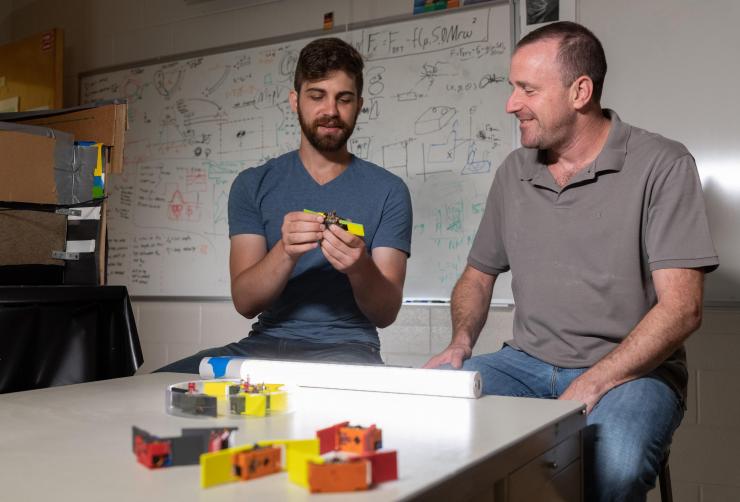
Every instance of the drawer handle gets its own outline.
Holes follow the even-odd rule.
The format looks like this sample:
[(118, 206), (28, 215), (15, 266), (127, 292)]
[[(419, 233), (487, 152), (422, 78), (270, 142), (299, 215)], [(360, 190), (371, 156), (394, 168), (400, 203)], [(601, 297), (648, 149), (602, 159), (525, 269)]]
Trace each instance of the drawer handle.
[(552, 469), (557, 469), (558, 467), (558, 463), (554, 461), (550, 462), (548, 462), (547, 465), (549, 467)]

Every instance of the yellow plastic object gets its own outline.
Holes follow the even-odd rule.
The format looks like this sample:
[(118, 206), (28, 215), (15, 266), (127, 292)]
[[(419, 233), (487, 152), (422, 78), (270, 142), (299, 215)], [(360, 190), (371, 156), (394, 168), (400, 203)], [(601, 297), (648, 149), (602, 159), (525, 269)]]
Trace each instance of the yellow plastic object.
[[(166, 392), (166, 412), (172, 415), (187, 417), (218, 417), (230, 415), (237, 415), (261, 418), (276, 414), (283, 414), (291, 412), (291, 387), (276, 383), (262, 383), (255, 385), (250, 385), (246, 382), (234, 379), (217, 379), (213, 380), (196, 380), (183, 382), (168, 386)], [(250, 390), (244, 393), (245, 388)]]
[(308, 461), (319, 457), (319, 443), (318, 439), (312, 439), (310, 440), (298, 440), (286, 445), (286, 468), (290, 480), (295, 483), (306, 488), (309, 486), (308, 479)]
[[(270, 446), (282, 446), (285, 451), (284, 460), (284, 469), (288, 472), (288, 476), (291, 481), (305, 488), (309, 488), (308, 477), (308, 461), (322, 465), (325, 461), (319, 452), (319, 440), (315, 439), (289, 440), (272, 440), (260, 441), (256, 444), (261, 447)], [(205, 453), (200, 456), (201, 478), (201, 487), (206, 488), (220, 484), (238, 481), (239, 477), (234, 473), (233, 464), (233, 457), (238, 453), (252, 450), (255, 446), (250, 444), (226, 449), (215, 452)]]
[(239, 413), (243, 415), (264, 417), (275, 412), (285, 412), (288, 408), (288, 396), (287, 392), (279, 390), (284, 384), (264, 384), (265, 390), (258, 393), (250, 393), (241, 392), (233, 396), (235, 398), (240, 398), (244, 400), (244, 410)]
[(245, 400), (245, 410), (243, 414), (254, 416), (265, 416), (267, 411), (267, 396), (263, 394), (251, 394), (246, 393), (242, 394)]
[(279, 391), (277, 392), (273, 392), (269, 395), (270, 399), (270, 411), (283, 411), (287, 410), (287, 404), (288, 400), (286, 392)]
[(201, 488), (207, 488), (216, 485), (238, 481), (239, 477), (235, 475), (232, 465), (233, 457), (236, 453), (253, 450), (254, 445), (246, 445), (213, 452), (201, 454), (200, 458)]
[(319, 451), (319, 439), (307, 439), (305, 440), (284, 440), (268, 441), (257, 443), (261, 446), (268, 445), (284, 445), (286, 451), (285, 470), (287, 470), (289, 479), (293, 482), (308, 489), (308, 461), (318, 462), (322, 462)]
[(220, 400), (221, 399), (225, 399), (227, 395), (227, 390), (229, 386), (235, 385), (230, 381), (203, 381), (203, 393), (208, 395), (213, 396)]
[[(339, 223), (347, 226), (347, 231), (352, 234), (357, 236), (364, 237), (364, 226), (361, 224), (352, 222), (344, 219), (340, 219)], [(321, 215), (326, 217), (328, 215), (324, 212), (319, 212), (306, 209), (302, 210), (306, 213), (311, 214)]]
[(364, 237), (364, 226), (361, 224), (354, 223), (344, 220), (340, 220), (340, 223), (346, 224), (348, 228), (348, 232), (357, 236)]

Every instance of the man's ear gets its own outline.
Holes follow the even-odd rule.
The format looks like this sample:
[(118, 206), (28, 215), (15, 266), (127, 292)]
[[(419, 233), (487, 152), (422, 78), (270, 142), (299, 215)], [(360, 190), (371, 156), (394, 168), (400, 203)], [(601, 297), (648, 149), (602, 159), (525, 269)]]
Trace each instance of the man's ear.
[(295, 90), (291, 90), (289, 93), (289, 100), (291, 108), (294, 113), (297, 113), (298, 109), (298, 94)]
[(584, 75), (577, 78), (571, 85), (571, 100), (573, 105), (576, 110), (580, 110), (589, 105), (593, 95), (593, 81), (587, 76)]

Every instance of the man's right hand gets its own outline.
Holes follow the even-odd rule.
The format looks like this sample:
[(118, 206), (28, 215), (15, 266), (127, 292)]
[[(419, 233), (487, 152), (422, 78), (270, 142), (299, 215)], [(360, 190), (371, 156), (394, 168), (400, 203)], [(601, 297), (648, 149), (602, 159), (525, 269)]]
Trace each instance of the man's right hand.
[(324, 216), (295, 211), (286, 214), (281, 229), (283, 247), (287, 255), (294, 261), (307, 252), (318, 247), (318, 243), (322, 239), (323, 233), (326, 227), (323, 223)]
[(460, 369), (464, 361), (472, 356), (472, 349), (467, 345), (459, 343), (451, 343), (444, 351), (431, 358), (422, 368), (436, 368), (445, 364), (449, 364), (456, 369)]

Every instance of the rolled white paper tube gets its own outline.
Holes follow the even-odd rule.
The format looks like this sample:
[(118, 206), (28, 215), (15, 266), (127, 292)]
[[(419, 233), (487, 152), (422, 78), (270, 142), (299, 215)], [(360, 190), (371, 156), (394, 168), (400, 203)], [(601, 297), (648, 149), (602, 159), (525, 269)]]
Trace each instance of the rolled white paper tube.
[(253, 382), (263, 382), (291, 384), (306, 387), (314, 387), (353, 390), (470, 398), (480, 398), (482, 387), (480, 373), (472, 371), (408, 368), (377, 365), (366, 365), (304, 362), (237, 358), (218, 357), (203, 359), (200, 364), (200, 374), (202, 378), (234, 378), (249, 379)]
[(218, 378), (235, 379), (240, 379), (241, 369), (242, 364), (246, 358), (234, 357), (204, 357), (199, 364), (199, 371), (201, 378), (206, 379)]

